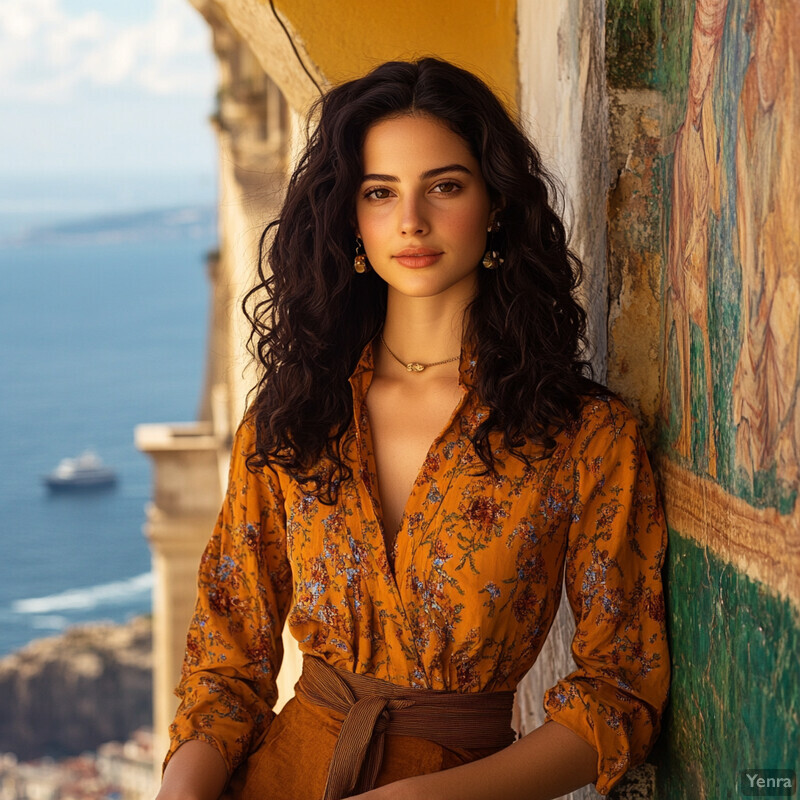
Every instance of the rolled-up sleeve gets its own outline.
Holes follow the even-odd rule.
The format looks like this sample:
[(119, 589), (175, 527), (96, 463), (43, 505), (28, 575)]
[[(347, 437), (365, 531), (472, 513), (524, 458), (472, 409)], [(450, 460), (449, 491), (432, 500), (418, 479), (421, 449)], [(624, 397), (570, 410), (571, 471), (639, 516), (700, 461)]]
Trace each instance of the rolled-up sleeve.
[(605, 795), (630, 767), (643, 761), (657, 737), (668, 692), (670, 672), (661, 571), (666, 549), (666, 526), (647, 455), (636, 422), (622, 403), (613, 399), (597, 399), (591, 420), (581, 427), (571, 461), (575, 490), (565, 567), (565, 586), (577, 624), (571, 651), (578, 668), (545, 693), (544, 704), (548, 719), (565, 725), (592, 745), (598, 754), (596, 789)]
[(228, 486), (213, 534), (202, 557), (198, 575), (198, 597), (188, 633), (181, 680), (176, 692), (181, 701), (170, 730), (170, 745), (164, 767), (178, 748), (188, 740), (202, 740), (216, 747), (225, 760), (230, 775), (265, 734), (274, 716), (272, 709), (277, 699), (276, 678), (283, 656), (281, 634), (292, 596), (291, 572), (286, 553), (284, 504), (278, 477), (267, 467), (255, 473), (248, 471), (245, 459), (255, 448), (255, 432), (252, 422), (242, 422), (233, 442)]

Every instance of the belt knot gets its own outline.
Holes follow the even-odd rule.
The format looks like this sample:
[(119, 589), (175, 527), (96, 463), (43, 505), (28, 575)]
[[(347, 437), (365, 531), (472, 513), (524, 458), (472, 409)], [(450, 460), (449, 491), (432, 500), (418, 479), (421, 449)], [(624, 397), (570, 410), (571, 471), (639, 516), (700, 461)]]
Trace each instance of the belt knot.
[(323, 800), (335, 800), (373, 788), (381, 767), (386, 733), (427, 738), (445, 747), (474, 748), (505, 747), (514, 741), (514, 733), (510, 726), (513, 691), (470, 694), (399, 687), (382, 680), (337, 669), (319, 658), (304, 655), (302, 674), (295, 690), (315, 703), (343, 714), (344, 718), (331, 760)]

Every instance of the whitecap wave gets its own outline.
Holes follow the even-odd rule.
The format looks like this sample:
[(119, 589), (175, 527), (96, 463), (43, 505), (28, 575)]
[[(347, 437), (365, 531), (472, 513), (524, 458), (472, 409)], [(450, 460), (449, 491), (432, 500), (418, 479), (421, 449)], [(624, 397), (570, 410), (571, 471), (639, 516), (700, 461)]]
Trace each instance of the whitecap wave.
[(99, 607), (123, 605), (151, 591), (153, 586), (153, 573), (149, 572), (128, 579), (84, 588), (68, 590), (60, 593), (42, 597), (17, 600), (12, 605), (12, 611), (21, 614), (52, 614), (59, 612), (92, 610)]

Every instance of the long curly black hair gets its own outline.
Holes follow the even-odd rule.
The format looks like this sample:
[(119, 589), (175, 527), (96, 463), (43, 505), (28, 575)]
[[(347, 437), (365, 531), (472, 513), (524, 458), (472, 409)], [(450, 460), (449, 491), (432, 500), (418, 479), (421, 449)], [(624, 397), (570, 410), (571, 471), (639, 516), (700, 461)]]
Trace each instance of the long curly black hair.
[(360, 78), (336, 87), (319, 99), (310, 118), (318, 120), (289, 183), (281, 215), (265, 229), (259, 248), (258, 283), (245, 297), (244, 308), (252, 328), (249, 348), (263, 369), (250, 410), (256, 426), (256, 449), (247, 462), (252, 470), (268, 463), (282, 468), (325, 503), (335, 503), (340, 482), (352, 478), (352, 471), (342, 458), (343, 444), (354, 417), (349, 379), (365, 346), (381, 331), (386, 311), (386, 285), (373, 271), (359, 276), (353, 270), (355, 203), (362, 176), (362, 148), (367, 130), (379, 120), (403, 113), (434, 116), (467, 142), (479, 165), (501, 225), (496, 246), (505, 260), (498, 270), (479, 269), (478, 291), (465, 316), (464, 340), (471, 342), (477, 362), (473, 388), (490, 412), (472, 435), (473, 447), (488, 471), (495, 467), (489, 434), (499, 431), (508, 452), (526, 460), (519, 450), (527, 438), (541, 442), (543, 454), (553, 449), (555, 435), (578, 416), (582, 396), (593, 391), (584, 354), (585, 313), (573, 297), (583, 266), (568, 246), (565, 228), (556, 210), (558, 193), (535, 148), (489, 88), (476, 76), (447, 62), (426, 57), (416, 62), (387, 62)]

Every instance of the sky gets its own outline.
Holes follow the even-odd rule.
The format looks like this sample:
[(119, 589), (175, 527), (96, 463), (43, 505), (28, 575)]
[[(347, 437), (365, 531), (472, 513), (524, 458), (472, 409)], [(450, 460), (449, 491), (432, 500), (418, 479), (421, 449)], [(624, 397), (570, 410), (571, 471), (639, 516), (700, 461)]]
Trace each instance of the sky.
[[(29, 179), (42, 182), (80, 176), (88, 182), (139, 180), (155, 175), (190, 176), (214, 175), (216, 150), (208, 119), (213, 110), (217, 75), (208, 26), (188, 0), (0, 0), (0, 178)], [(0, 211), (13, 200), (0, 186)]]

